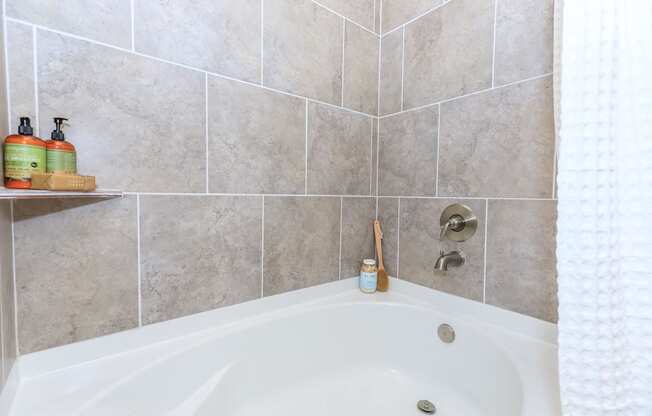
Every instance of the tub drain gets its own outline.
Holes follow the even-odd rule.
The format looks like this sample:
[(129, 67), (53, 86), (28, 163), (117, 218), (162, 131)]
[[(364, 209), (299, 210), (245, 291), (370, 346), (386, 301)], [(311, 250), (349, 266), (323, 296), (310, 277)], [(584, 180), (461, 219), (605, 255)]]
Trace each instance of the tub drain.
[(431, 402), (427, 400), (421, 400), (417, 402), (417, 408), (424, 413), (429, 414), (433, 414), (436, 412), (436, 408), (434, 404)]

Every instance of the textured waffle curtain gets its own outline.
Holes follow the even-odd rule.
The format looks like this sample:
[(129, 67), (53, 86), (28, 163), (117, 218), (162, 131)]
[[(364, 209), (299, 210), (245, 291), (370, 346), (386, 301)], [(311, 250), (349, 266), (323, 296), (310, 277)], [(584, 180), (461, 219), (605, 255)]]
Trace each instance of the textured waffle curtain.
[(652, 0), (556, 0), (556, 61), (555, 65), (558, 142), (558, 203), (557, 248), (559, 291), (559, 367), (562, 407), (565, 416), (652, 416)]

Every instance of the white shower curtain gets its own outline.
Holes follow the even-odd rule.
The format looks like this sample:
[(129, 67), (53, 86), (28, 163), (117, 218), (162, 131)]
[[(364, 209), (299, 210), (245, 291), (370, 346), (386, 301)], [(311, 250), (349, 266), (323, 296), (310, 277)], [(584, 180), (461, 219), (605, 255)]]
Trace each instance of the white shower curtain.
[(652, 416), (652, 0), (557, 0), (556, 62), (555, 66), (558, 139), (558, 203), (557, 248), (559, 291), (559, 367), (562, 407), (565, 416)]

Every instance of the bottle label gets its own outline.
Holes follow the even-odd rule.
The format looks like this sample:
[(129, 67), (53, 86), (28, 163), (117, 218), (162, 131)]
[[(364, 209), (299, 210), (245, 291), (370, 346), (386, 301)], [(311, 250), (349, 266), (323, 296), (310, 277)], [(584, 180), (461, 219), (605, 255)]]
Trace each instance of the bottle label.
[(359, 284), (361, 290), (368, 292), (372, 292), (376, 290), (377, 286), (377, 272), (360, 272), (360, 280)]
[(32, 173), (44, 173), (46, 168), (46, 152), (44, 147), (22, 144), (6, 143), (4, 151), (4, 169), (6, 178), (17, 180), (30, 180)]
[(77, 173), (76, 164), (76, 153), (72, 151), (53, 149), (47, 149), (47, 173), (66, 173), (73, 174)]

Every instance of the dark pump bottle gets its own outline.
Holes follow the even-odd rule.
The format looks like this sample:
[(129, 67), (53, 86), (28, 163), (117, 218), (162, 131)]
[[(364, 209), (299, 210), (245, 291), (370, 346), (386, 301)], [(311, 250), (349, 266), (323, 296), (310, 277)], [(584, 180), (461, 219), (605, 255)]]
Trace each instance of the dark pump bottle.
[(56, 173), (77, 174), (76, 157), (76, 148), (69, 142), (65, 141), (65, 135), (63, 131), (63, 123), (69, 119), (59, 117), (54, 117), (55, 129), (51, 134), (51, 140), (46, 141), (47, 151), (47, 173)]
[(31, 188), (31, 177), (32, 173), (44, 173), (46, 169), (46, 143), (37, 137), (33, 136), (33, 130), (28, 117), (21, 117), (17, 135), (11, 135), (6, 138), (4, 142), (4, 183), (7, 188), (26, 189)]

